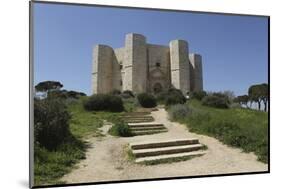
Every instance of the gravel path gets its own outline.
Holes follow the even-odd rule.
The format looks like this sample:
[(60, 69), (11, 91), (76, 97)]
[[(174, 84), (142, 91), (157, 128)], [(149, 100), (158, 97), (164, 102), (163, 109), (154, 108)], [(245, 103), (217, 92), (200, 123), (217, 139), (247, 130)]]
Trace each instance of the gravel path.
[[(157, 111), (152, 112), (152, 116), (154, 117), (156, 122), (162, 123), (168, 128), (168, 132), (151, 135), (147, 135), (124, 138), (107, 135), (101, 138), (92, 138), (88, 140), (92, 145), (89, 149), (86, 155), (86, 159), (81, 161), (73, 171), (61, 179), (67, 183), (72, 183), (91, 182), (106, 181), (123, 180), (167, 177), (184, 176), (205, 175), (214, 174), (237, 173), (246, 172), (267, 171), (268, 165), (255, 160), (258, 158), (252, 153), (244, 153), (239, 149), (230, 147), (223, 144), (214, 138), (189, 132), (184, 125), (168, 120), (167, 112), (162, 108)], [(154, 140), (167, 140), (176, 139), (179, 138), (198, 138), (201, 143), (207, 145), (208, 149), (205, 155), (185, 161), (167, 164), (161, 164), (150, 166), (136, 164), (127, 160), (126, 149), (127, 144), (131, 142), (140, 142)], [(102, 129), (103, 134), (107, 132), (111, 125), (105, 124)]]

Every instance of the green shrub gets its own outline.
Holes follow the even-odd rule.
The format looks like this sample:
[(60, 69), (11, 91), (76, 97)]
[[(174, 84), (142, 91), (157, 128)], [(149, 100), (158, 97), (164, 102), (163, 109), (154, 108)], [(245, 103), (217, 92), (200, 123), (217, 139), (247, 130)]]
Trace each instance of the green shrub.
[(106, 94), (97, 94), (93, 95), (88, 99), (84, 101), (84, 108), (89, 111), (107, 111), (116, 112), (120, 112), (124, 110), (123, 102), (121, 98), (118, 96)]
[(204, 91), (199, 91), (197, 92), (193, 92), (191, 93), (191, 97), (192, 99), (196, 99), (200, 101), (206, 96), (207, 96), (207, 93)]
[(121, 95), (122, 98), (126, 99), (130, 98), (134, 98), (134, 96), (133, 92), (129, 90), (127, 90), (123, 91), (123, 93)]
[(177, 104), (172, 106), (171, 106), (169, 110), (169, 115), (172, 120), (182, 120), (186, 118), (190, 113), (190, 109), (186, 106), (188, 105)]
[(168, 94), (165, 101), (165, 105), (168, 106), (178, 104), (184, 104), (186, 102), (186, 98), (185, 97), (180, 90), (176, 89), (169, 89), (168, 92)]
[(69, 130), (69, 124), (70, 116), (64, 103), (59, 99), (47, 99), (40, 100), (34, 100), (34, 128), (35, 142), (38, 142), (42, 146), (49, 150), (54, 150), (68, 138), (71, 134)]
[(122, 94), (127, 94), (132, 97), (135, 97), (132, 91), (128, 90), (126, 90), (122, 92), (124, 93)]
[(165, 104), (166, 100), (166, 99), (168, 96), (168, 91), (162, 91), (158, 93), (157, 92), (156, 98), (158, 103)]
[(120, 95), (121, 93), (121, 91), (116, 89), (115, 89), (109, 94), (116, 95)]
[(215, 93), (208, 95), (203, 98), (202, 100), (202, 104), (208, 106), (218, 108), (229, 108), (230, 104), (229, 99), (224, 95), (220, 93)]
[(108, 132), (110, 132), (108, 133), (114, 136), (118, 136), (127, 137), (132, 136), (132, 133), (128, 125), (125, 123), (121, 121), (117, 122), (112, 126)]
[(157, 106), (156, 98), (152, 95), (147, 93), (142, 93), (138, 95), (137, 98), (140, 105), (145, 108), (151, 108)]
[(55, 98), (59, 99), (57, 98), (63, 99), (67, 99), (68, 97), (67, 91), (65, 90), (51, 90), (53, 91), (48, 91), (48, 93), (47, 97), (50, 98)]

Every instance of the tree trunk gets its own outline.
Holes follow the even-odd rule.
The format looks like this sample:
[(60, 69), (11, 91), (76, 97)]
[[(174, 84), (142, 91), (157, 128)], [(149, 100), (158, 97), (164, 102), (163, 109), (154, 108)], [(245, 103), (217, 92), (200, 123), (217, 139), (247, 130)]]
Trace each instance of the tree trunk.
[(267, 112), (267, 101), (264, 101), (264, 111)]
[(259, 100), (258, 102), (258, 107), (259, 111), (261, 107), (261, 102)]

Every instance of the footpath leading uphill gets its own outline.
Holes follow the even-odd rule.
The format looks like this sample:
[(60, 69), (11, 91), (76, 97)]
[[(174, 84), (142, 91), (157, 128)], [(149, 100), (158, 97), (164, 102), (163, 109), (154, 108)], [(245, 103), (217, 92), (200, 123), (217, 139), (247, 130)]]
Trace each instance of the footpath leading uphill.
[[(175, 122), (171, 122), (168, 118), (168, 114), (164, 108), (159, 108), (148, 113), (131, 113), (123, 117), (136, 135), (132, 137), (116, 137), (106, 134), (112, 125), (109, 123), (105, 123), (101, 130), (105, 137), (94, 137), (87, 140), (93, 146), (88, 149), (85, 160), (82, 160), (72, 172), (64, 176), (61, 180), (67, 183), (96, 182), (120, 180), (141, 179), (171, 177), (188, 176), (218, 174), (267, 171), (268, 165), (258, 161), (256, 156), (252, 153), (244, 153), (241, 149), (233, 148), (223, 144), (214, 138), (189, 132), (185, 125)], [(130, 158), (130, 154), (135, 158)]]

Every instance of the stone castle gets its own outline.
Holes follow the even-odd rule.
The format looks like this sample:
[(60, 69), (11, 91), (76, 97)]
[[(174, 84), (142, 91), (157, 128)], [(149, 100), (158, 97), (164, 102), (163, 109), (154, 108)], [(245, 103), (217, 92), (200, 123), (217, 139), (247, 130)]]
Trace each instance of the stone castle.
[(198, 54), (189, 54), (188, 43), (183, 40), (172, 40), (169, 44), (169, 46), (156, 45), (147, 43), (145, 36), (138, 34), (131, 33), (126, 35), (125, 43), (125, 47), (114, 49), (106, 45), (98, 45), (94, 47), (93, 54), (92, 90), (94, 94), (101, 93), (108, 93), (114, 90), (121, 90), (119, 91), (129, 90), (135, 93), (147, 92), (150, 93), (157, 93), (170, 88), (180, 89), (185, 94), (194, 91), (199, 91), (203, 90), (202, 65), (202, 57)]

